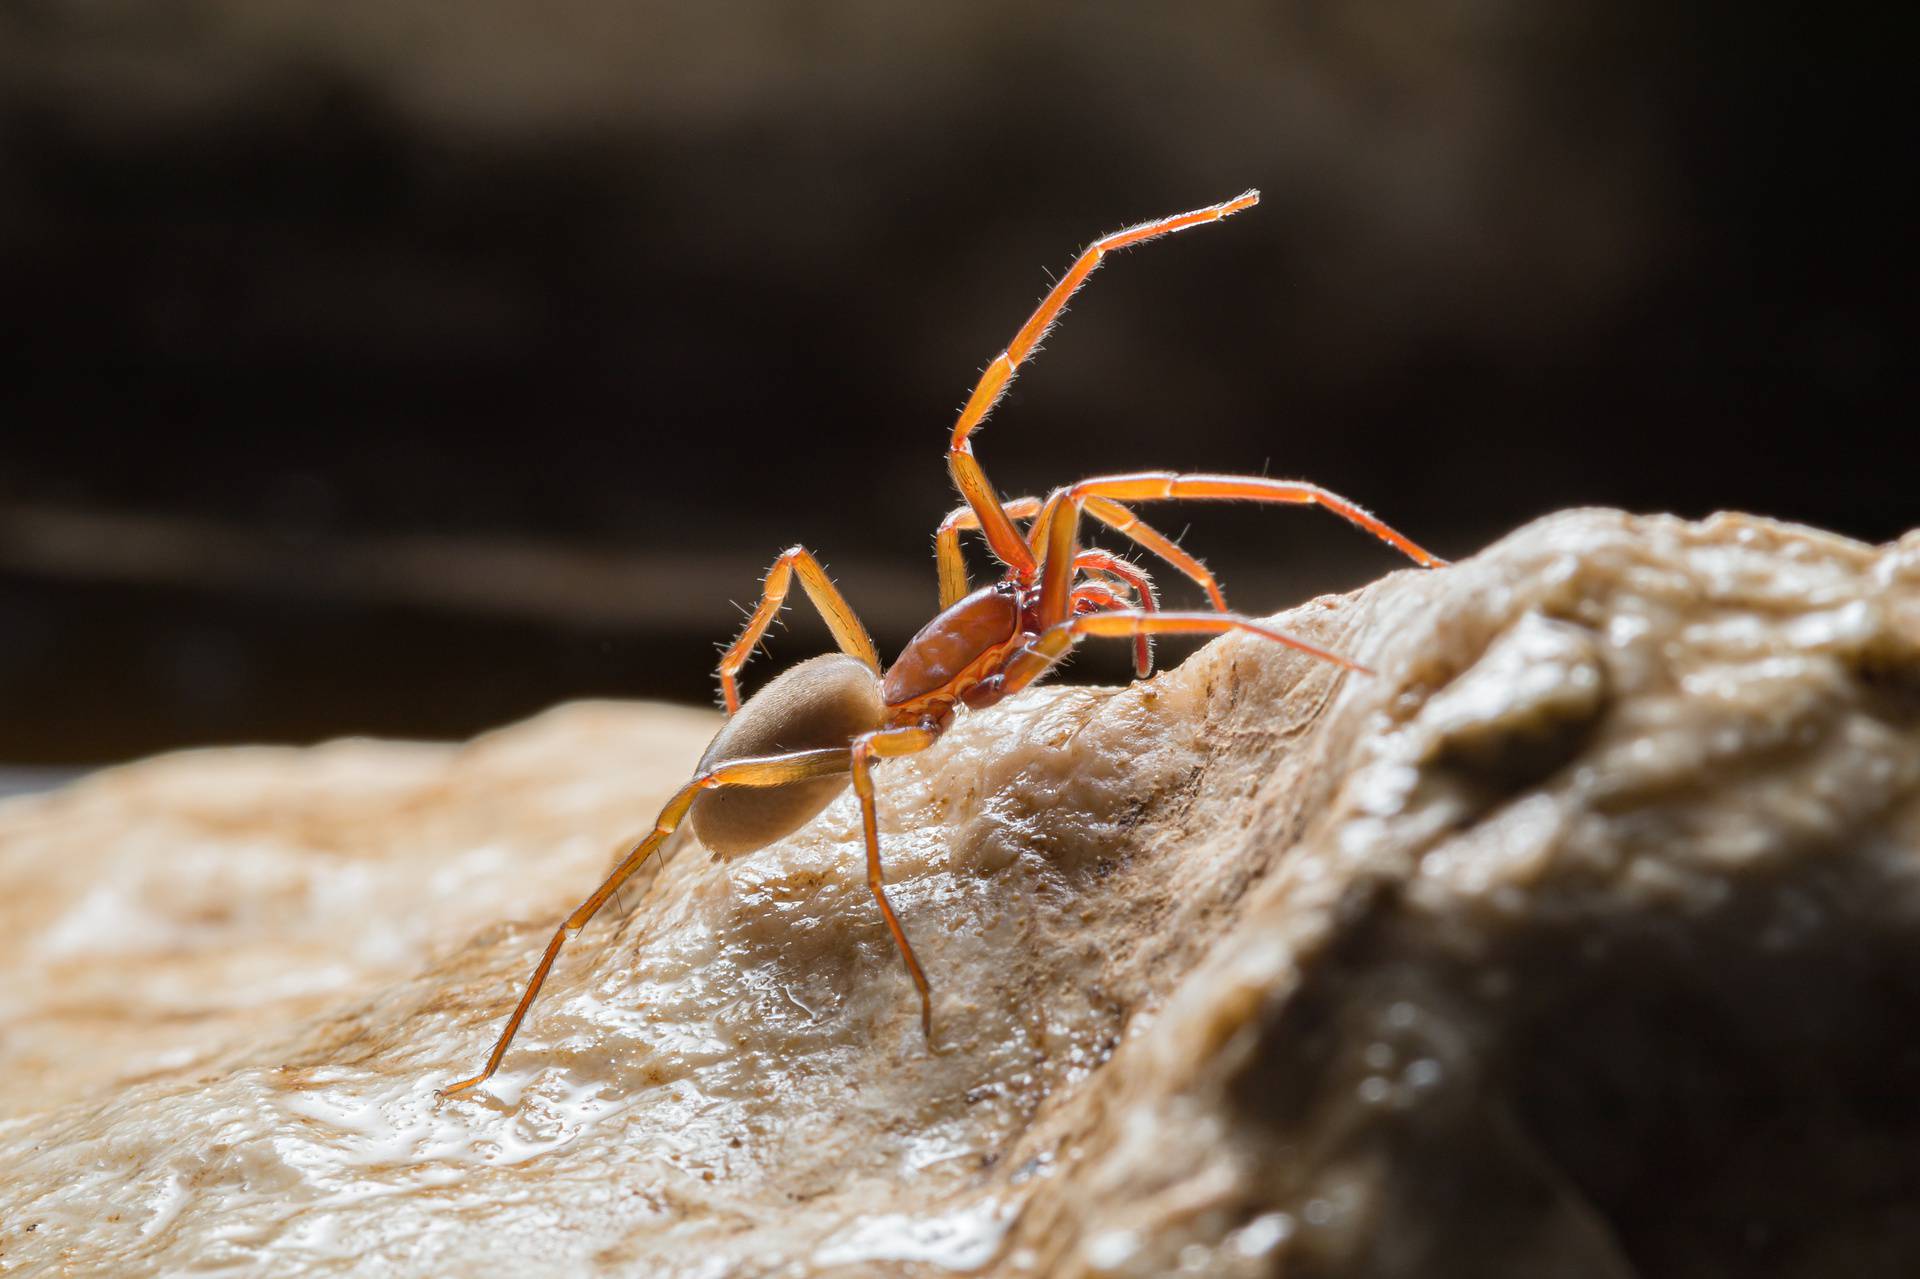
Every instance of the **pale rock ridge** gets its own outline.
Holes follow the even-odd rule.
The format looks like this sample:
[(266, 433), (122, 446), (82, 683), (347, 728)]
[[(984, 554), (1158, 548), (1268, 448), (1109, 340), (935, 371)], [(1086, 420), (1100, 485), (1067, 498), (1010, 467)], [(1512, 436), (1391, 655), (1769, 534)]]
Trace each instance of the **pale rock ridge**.
[(1550, 517), (1444, 572), (1412, 572), (1287, 613), (1284, 624), (1379, 671), (1361, 680), (1252, 639), (1224, 639), (1156, 680), (1119, 691), (1050, 686), (959, 722), (937, 749), (884, 770), (881, 819), (894, 898), (934, 980), (940, 1054), (920, 1044), (914, 997), (863, 886), (856, 817), (845, 796), (799, 834), (729, 865), (683, 854), (573, 944), (489, 1095), (445, 1101), (432, 1090), (475, 1065), (545, 934), (698, 757), (711, 717), (655, 707), (575, 706), (456, 748), (349, 742), (303, 751), (209, 751), (148, 762), (0, 808), (0, 900), (8, 981), (0, 1061), (0, 1267), (32, 1272), (451, 1273), (1269, 1275), (1863, 1275), (1920, 1271), (1920, 944), (1920, 535), (1883, 549), (1741, 516), (1692, 523), (1596, 511)]

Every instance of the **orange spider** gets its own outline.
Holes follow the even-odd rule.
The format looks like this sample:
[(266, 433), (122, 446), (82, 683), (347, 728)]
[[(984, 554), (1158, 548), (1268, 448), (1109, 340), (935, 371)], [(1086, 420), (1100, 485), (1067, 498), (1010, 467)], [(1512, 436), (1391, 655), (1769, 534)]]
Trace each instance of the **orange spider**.
[[(1139, 675), (1150, 673), (1152, 635), (1249, 632), (1351, 670), (1365, 667), (1228, 609), (1219, 584), (1203, 565), (1139, 518), (1123, 503), (1172, 499), (1247, 500), (1324, 506), (1430, 568), (1445, 563), (1349, 501), (1312, 484), (1245, 476), (1146, 472), (1091, 478), (1054, 491), (1044, 502), (1030, 496), (1002, 503), (975, 457), (969, 441), (1075, 292), (1109, 252), (1232, 215), (1258, 203), (1256, 190), (1223, 203), (1141, 224), (1103, 237), (1087, 248), (981, 376), (953, 427), (949, 471), (964, 501), (937, 528), (936, 551), (942, 609), (884, 670), (869, 634), (809, 549), (796, 545), (778, 557), (764, 580), (761, 602), (718, 666), (729, 719), (649, 833), (632, 846), (609, 877), (556, 930), (480, 1073), (442, 1090), (449, 1095), (474, 1087), (494, 1074), (567, 938), (577, 933), (685, 818), (714, 855), (729, 858), (756, 850), (804, 826), (851, 782), (859, 799), (870, 889), (919, 994), (923, 1034), (931, 1044), (932, 1004), (930, 986), (885, 893), (876, 820), (873, 763), (927, 749), (961, 707), (988, 707), (1044, 676), (1084, 635), (1132, 638)], [(781, 607), (796, 573), (842, 651), (808, 660), (779, 675), (742, 707), (736, 676)], [(1078, 541), (1083, 512), (1156, 555), (1206, 589), (1214, 612), (1161, 612), (1149, 575), (1135, 565)], [(971, 593), (959, 545), (960, 532), (977, 528), (1006, 570), (1000, 581)], [(1024, 535), (1014, 521), (1032, 521)]]

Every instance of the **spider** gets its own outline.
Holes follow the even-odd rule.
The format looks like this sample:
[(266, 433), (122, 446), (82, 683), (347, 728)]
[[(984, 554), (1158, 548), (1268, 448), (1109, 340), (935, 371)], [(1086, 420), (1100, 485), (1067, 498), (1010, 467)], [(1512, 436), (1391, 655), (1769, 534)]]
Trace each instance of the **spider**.
[[(715, 857), (732, 858), (757, 850), (803, 827), (852, 782), (861, 813), (868, 886), (919, 995), (922, 1034), (931, 1048), (933, 993), (886, 893), (876, 819), (874, 764), (925, 750), (937, 740), (961, 706), (977, 709), (997, 703), (1047, 674), (1083, 636), (1132, 638), (1137, 673), (1151, 672), (1151, 639), (1155, 635), (1247, 632), (1356, 672), (1365, 667), (1261, 622), (1229, 611), (1219, 583), (1202, 564), (1133, 513), (1127, 503), (1176, 499), (1231, 500), (1319, 505), (1331, 510), (1429, 568), (1445, 563), (1353, 503), (1313, 484), (1248, 476), (1145, 472), (1088, 478), (1038, 498), (999, 499), (969, 442), (1074, 294), (1108, 254), (1171, 233), (1219, 221), (1259, 202), (1251, 190), (1229, 201), (1143, 223), (1102, 237), (1084, 251), (976, 383), (952, 431), (948, 454), (950, 475), (964, 501), (938, 525), (935, 543), (941, 610), (885, 668), (866, 629), (809, 548), (796, 545), (779, 555), (764, 579), (760, 602), (719, 663), (718, 678), (729, 718), (647, 835), (630, 846), (612, 873), (555, 931), (480, 1073), (441, 1090), (447, 1096), (475, 1087), (494, 1075), (567, 939), (578, 932), (685, 819)], [(802, 661), (741, 704), (738, 674), (779, 611), (796, 576), (842, 650)], [(1151, 577), (1135, 564), (1080, 542), (1081, 517), (1088, 516), (1158, 557), (1206, 590), (1213, 611), (1162, 612)], [(999, 582), (970, 591), (959, 535), (977, 530), (1004, 569)]]

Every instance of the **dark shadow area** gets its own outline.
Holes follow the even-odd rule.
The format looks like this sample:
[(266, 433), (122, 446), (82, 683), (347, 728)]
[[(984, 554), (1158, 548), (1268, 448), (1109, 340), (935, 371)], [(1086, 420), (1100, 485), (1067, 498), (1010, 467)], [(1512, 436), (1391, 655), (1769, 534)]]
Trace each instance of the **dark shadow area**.
[[(488, 4), (458, 17), (374, 5), (250, 8), (216, 0), (111, 8), (38, 0), (0, 14), (0, 603), (0, 761), (105, 761), (175, 744), (381, 732), (462, 734), (570, 695), (706, 696), (709, 659), (776, 551), (799, 540), (818, 549), (891, 650), (933, 609), (929, 532), (954, 499), (941, 464), (946, 429), (969, 384), (1080, 243), (1119, 224), (1263, 188), (1263, 206), (1229, 224), (1145, 249), (1103, 270), (978, 443), (990, 475), (1008, 493), (1144, 466), (1299, 475), (1346, 493), (1441, 552), (1461, 555), (1540, 512), (1578, 503), (1695, 514), (1737, 507), (1884, 540), (1917, 523), (1906, 240), (1904, 46), (1865, 17), (1730, 5), (1238, 6), (1191, 14), (1145, 8), (734, 6)], [(1183, 510), (1166, 516), (1254, 613), (1368, 580), (1396, 562), (1323, 514)], [(476, 589), (356, 587), (356, 555), (416, 536), (479, 548), (440, 567)], [(197, 547), (281, 547), (265, 576), (145, 557), (148, 533), (71, 540), (72, 520), (133, 517)], [(498, 547), (618, 563), (616, 576), (485, 591)], [(1100, 656), (1082, 668), (1118, 679), (1125, 662)]]
[[(1850, 944), (1781, 945), (1819, 912), (1840, 912), (1859, 889), (1820, 893), (1817, 885), (1800, 885), (1734, 909), (1713, 929), (1723, 944), (1703, 944), (1678, 927), (1666, 937), (1609, 938), (1605, 959), (1584, 962), (1565, 999), (1541, 1009), (1509, 1046), (1507, 1082), (1518, 1119), (1550, 1161), (1605, 1222), (1638, 1272), (1649, 1277), (1742, 1274), (1762, 1279), (1806, 1279), (1830, 1274), (1895, 1279), (1920, 1269), (1920, 1099), (1914, 1091), (1920, 1058), (1911, 1030), (1920, 1011), (1920, 959), (1907, 936), (1861, 919)], [(1723, 943), (1742, 934), (1739, 922), (1752, 924), (1750, 946)]]
[[(1364, 1228), (1322, 1238), (1309, 1229), (1286, 1273), (1376, 1279), (1544, 1275), (1694, 1279), (1733, 1274), (1763, 1279), (1899, 1279), (1920, 1269), (1920, 1092), (1920, 1051), (1911, 1030), (1920, 1014), (1920, 957), (1902, 920), (1901, 892), (1871, 849), (1823, 851), (1826, 868), (1741, 884), (1719, 906), (1690, 915), (1596, 897), (1534, 904), (1522, 929), (1465, 957), (1383, 912), (1315, 964), (1306, 988), (1263, 1028), (1256, 1052), (1229, 1082), (1236, 1113), (1252, 1125), (1269, 1201), (1253, 1211), (1290, 1210), (1328, 1194), (1365, 1202)], [(1367, 1077), (1411, 1079), (1424, 1070), (1424, 1095), (1389, 1107), (1366, 1100)]]

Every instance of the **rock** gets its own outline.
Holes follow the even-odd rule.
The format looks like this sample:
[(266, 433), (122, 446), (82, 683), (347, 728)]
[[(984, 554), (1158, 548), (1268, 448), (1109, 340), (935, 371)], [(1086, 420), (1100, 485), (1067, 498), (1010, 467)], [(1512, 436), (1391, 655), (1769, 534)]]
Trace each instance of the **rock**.
[(912, 1274), (1413, 1276), (1912, 1275), (1920, 1263), (1920, 534), (1883, 549), (1742, 516), (1683, 521), (1578, 511), (1543, 520), (1450, 570), (1407, 573), (1285, 614), (1284, 624), (1377, 670), (1360, 679), (1248, 638), (1217, 641), (1176, 669), (1124, 690), (1047, 686), (959, 722), (932, 752), (884, 768), (881, 823), (894, 899), (935, 983), (937, 1053), (922, 1045), (912, 989), (865, 890), (855, 811), (845, 796), (792, 838), (728, 864), (679, 855), (573, 943), (489, 1090), (449, 1101), (433, 1090), (476, 1067), (546, 935), (697, 758), (712, 717), (659, 707), (573, 706), (458, 748), (346, 741), (308, 751), (212, 751), (145, 762), (0, 808), (7, 1005), (0, 1055), (0, 1264), (48, 1272), (620, 1273), (663, 1276)]

